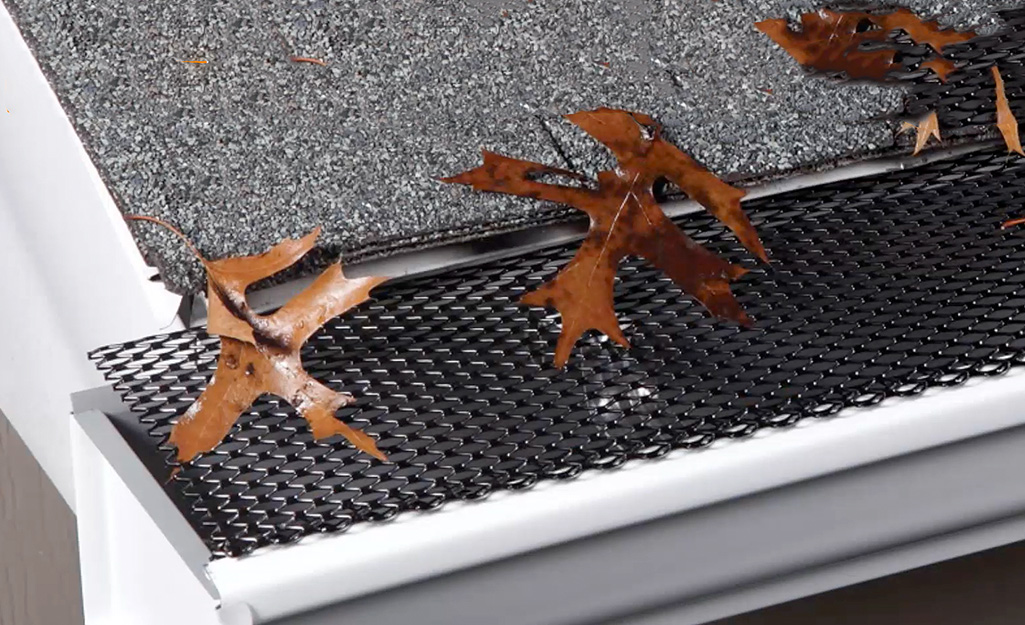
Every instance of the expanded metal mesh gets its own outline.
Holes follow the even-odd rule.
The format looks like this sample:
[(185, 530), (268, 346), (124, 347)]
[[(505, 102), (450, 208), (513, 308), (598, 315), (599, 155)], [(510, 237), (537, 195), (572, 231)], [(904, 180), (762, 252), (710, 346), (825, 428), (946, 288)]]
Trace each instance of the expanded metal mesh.
[[(333, 388), (354, 393), (359, 402), (338, 412), (342, 419), (375, 435), (391, 461), (383, 464), (356, 452), (340, 438), (314, 443), (304, 420), (283, 402), (266, 396), (241, 418), (224, 443), (177, 474), (167, 487), (217, 557), (244, 553), (265, 544), (291, 541), (315, 532), (341, 531), (357, 523), (388, 519), (407, 510), (432, 509), (449, 500), (482, 498), (497, 489), (522, 489), (542, 480), (571, 478), (586, 470), (615, 468), (631, 458), (658, 458), (673, 449), (694, 447), (881, 401), (1004, 371), (1025, 361), (1025, 231), (1000, 229), (1001, 221), (1025, 213), (1025, 159), (1007, 157), (1001, 148), (895, 173), (788, 193), (744, 204), (773, 257), (772, 266), (760, 266), (711, 218), (695, 215), (680, 222), (690, 234), (730, 260), (754, 268), (734, 289), (757, 324), (749, 330), (711, 318), (657, 270), (636, 259), (624, 261), (616, 289), (617, 311), (633, 348), (627, 351), (594, 334), (581, 341), (564, 371), (550, 365), (559, 326), (556, 314), (516, 304), (523, 292), (551, 278), (574, 251), (568, 246), (396, 282), (378, 289), (370, 302), (331, 322), (309, 342), (302, 353), (307, 370)], [(151, 434), (153, 453), (165, 457), (169, 476), (174, 455), (166, 442), (172, 421), (196, 399), (214, 370), (219, 341), (198, 331), (186, 331), (98, 349), (91, 355)]]
[(1015, 9), (1000, 13), (1005, 23), (1004, 27), (994, 35), (975, 38), (969, 41), (943, 47), (943, 56), (955, 62), (959, 68), (943, 83), (929, 70), (919, 69), (922, 62), (935, 56), (935, 52), (927, 45), (914, 46), (906, 37), (898, 37), (903, 43), (899, 48), (899, 59), (904, 69), (893, 77), (910, 83), (910, 94), (907, 109), (908, 115), (919, 116), (935, 111), (944, 132), (976, 133), (993, 128), (996, 121), (996, 87), (991, 68), (996, 66), (1001, 73), (1011, 108), (1019, 119), (1025, 119), (1025, 9)]

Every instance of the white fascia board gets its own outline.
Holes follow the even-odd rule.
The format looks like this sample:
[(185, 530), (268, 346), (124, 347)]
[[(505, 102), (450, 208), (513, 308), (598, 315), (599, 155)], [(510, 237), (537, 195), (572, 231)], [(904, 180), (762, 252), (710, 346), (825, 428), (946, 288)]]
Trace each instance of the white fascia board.
[(103, 379), (86, 357), (87, 350), (173, 329), (179, 299), (148, 279), (155, 272), (145, 265), (118, 210), (6, 8), (0, 5), (0, 269), (0, 406), (70, 506), (74, 507), (70, 439), (71, 393), (102, 384)]

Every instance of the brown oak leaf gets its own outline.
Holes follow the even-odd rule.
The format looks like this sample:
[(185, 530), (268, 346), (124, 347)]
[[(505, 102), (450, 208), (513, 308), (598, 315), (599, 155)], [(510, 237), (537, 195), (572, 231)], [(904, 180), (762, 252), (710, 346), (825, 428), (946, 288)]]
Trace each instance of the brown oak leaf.
[[(771, 19), (756, 23), (756, 27), (771, 38), (802, 65), (822, 71), (842, 72), (855, 79), (885, 80), (888, 73), (901, 67), (895, 62), (896, 49), (885, 47), (892, 33), (902, 29), (916, 44), (929, 46), (940, 56), (945, 46), (969, 40), (977, 36), (972, 32), (960, 32), (943, 28), (935, 21), (924, 21), (909, 10), (902, 8), (892, 12), (877, 14), (858, 11), (841, 12), (825, 9), (806, 13), (801, 16), (802, 30), (796, 31), (791, 29), (786, 19)], [(931, 67), (939, 74), (954, 69), (951, 64)], [(865, 49), (862, 44), (872, 44), (871, 49)]]
[(567, 119), (610, 149), (618, 162), (618, 168), (598, 173), (596, 188), (543, 183), (535, 179), (538, 175), (553, 174), (579, 180), (581, 174), (483, 151), (483, 165), (442, 181), (468, 185), (476, 189), (551, 201), (572, 206), (590, 215), (590, 229), (575, 256), (554, 279), (522, 298), (523, 304), (556, 308), (562, 317), (562, 328), (555, 352), (555, 365), (564, 366), (576, 341), (588, 330), (597, 329), (624, 347), (630, 346), (621, 330), (613, 308), (613, 284), (619, 262), (628, 255), (641, 256), (670, 276), (685, 292), (697, 298), (712, 314), (748, 325), (750, 320), (730, 291), (729, 283), (747, 271), (716, 256), (684, 234), (662, 211), (653, 195), (653, 184), (660, 179), (668, 179), (725, 224), (735, 233), (746, 248), (768, 263), (762, 243), (739, 203), (745, 192), (728, 185), (660, 136), (660, 128), (650, 116), (616, 109), (602, 108), (568, 115)]
[(221, 336), (221, 351), (213, 378), (197, 400), (173, 426), (169, 441), (177, 447), (177, 459), (183, 463), (213, 449), (222, 441), (238, 418), (260, 396), (266, 393), (282, 397), (306, 419), (316, 440), (340, 434), (361, 450), (381, 460), (387, 460), (370, 436), (345, 424), (335, 417), (335, 410), (354, 401), (351, 395), (334, 391), (312, 377), (302, 367), (300, 348), (324, 323), (366, 300), (371, 289), (385, 281), (383, 277), (345, 278), (339, 264), (331, 265), (308, 287), (271, 314), (261, 315), (252, 310), (246, 298), (246, 288), (291, 266), (312, 249), (321, 228), (298, 240), (287, 239), (263, 254), (212, 261), (206, 260), (178, 230), (156, 218), (130, 215), (128, 219), (156, 222), (183, 238), (208, 272), (208, 332)]

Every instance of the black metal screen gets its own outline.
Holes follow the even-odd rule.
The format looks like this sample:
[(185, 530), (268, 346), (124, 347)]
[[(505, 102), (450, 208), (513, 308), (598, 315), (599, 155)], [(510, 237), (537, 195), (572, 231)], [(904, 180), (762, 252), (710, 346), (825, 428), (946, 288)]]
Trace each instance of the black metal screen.
[[(713, 219), (698, 215), (681, 220), (687, 232), (719, 253), (755, 269), (734, 288), (757, 325), (749, 330), (711, 318), (662, 274), (639, 260), (624, 261), (616, 289), (617, 311), (633, 348), (627, 351), (594, 334), (579, 343), (565, 371), (552, 368), (552, 351), (559, 328), (556, 314), (516, 305), (521, 293), (552, 277), (574, 251), (568, 246), (384, 285), (367, 304), (332, 322), (310, 340), (302, 355), (308, 371), (334, 388), (354, 393), (359, 402), (338, 412), (342, 419), (375, 435), (392, 462), (381, 464), (338, 439), (314, 443), (304, 420), (285, 403), (266, 396), (240, 419), (224, 443), (180, 472), (167, 487), (217, 557), (241, 554), (265, 544), (291, 541), (315, 532), (342, 531), (356, 523), (389, 519), (407, 510), (432, 509), (450, 500), (483, 498), (496, 489), (525, 489), (540, 480), (572, 478), (585, 470), (612, 469), (631, 459), (660, 457), (673, 449), (701, 447), (718, 439), (744, 437), (761, 428), (786, 426), (806, 417), (821, 417), (985, 375), (996, 375), (1025, 360), (1025, 230), (1000, 230), (1001, 221), (1025, 213), (1025, 159), (1007, 157), (1002, 148), (890, 174), (788, 193), (745, 203), (773, 258), (771, 267), (758, 266)], [(218, 339), (187, 330), (95, 350), (93, 358), (151, 434), (153, 453), (165, 457), (169, 476), (174, 456), (166, 441), (172, 421), (196, 399), (214, 370)]]
[(920, 64), (936, 54), (928, 45), (914, 46), (906, 36), (900, 36), (898, 58), (905, 70), (893, 74), (893, 78), (910, 83), (910, 93), (906, 112), (914, 117), (936, 111), (944, 132), (971, 134), (993, 129), (996, 119), (996, 86), (990, 68), (996, 66), (1001, 73), (1011, 108), (1019, 119), (1025, 119), (1025, 9), (1015, 9), (1000, 13), (1005, 25), (997, 34), (943, 47), (943, 56), (955, 62), (959, 67), (944, 84), (929, 70), (920, 69)]

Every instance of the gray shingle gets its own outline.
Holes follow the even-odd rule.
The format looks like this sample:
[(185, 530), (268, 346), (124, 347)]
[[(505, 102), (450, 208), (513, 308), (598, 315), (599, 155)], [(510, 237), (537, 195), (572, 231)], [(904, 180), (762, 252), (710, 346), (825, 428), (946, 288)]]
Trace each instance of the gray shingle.
[[(809, 0), (488, 0), (475, 3), (419, 0), (355, 1), (186, 0), (139, 3), (133, 0), (7, 0), (122, 210), (161, 217), (180, 227), (209, 258), (259, 252), (281, 239), (325, 225), (324, 250), (350, 259), (396, 245), (417, 246), (456, 237), (480, 235), (558, 214), (553, 208), (514, 198), (478, 194), (435, 180), (478, 164), (480, 147), (552, 164), (564, 164), (548, 132), (575, 164), (591, 172), (608, 162), (603, 153), (557, 115), (605, 105), (649, 112), (667, 124), (668, 137), (721, 175), (747, 175), (786, 170), (892, 145), (892, 127), (880, 117), (900, 111), (902, 94), (898, 89), (809, 78), (789, 57), (752, 26), (759, 19), (796, 14), (822, 3)], [(148, 225), (134, 228), (141, 247), (174, 291), (201, 288), (201, 269), (176, 240)], [(904, 4), (953, 26), (996, 28), (991, 9), (1007, 4), (996, 0), (909, 0)], [(323, 58), (328, 66), (289, 62), (289, 54)]]

